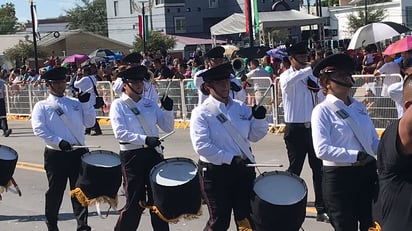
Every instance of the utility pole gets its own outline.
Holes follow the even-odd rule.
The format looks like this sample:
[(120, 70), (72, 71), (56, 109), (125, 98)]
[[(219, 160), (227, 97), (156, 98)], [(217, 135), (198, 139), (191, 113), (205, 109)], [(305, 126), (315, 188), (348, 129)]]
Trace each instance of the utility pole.
[(39, 72), (38, 60), (37, 43), (37, 34), (36, 30), (37, 26), (37, 19), (35, 16), (35, 7), (33, 3), (33, 0), (30, 0), (30, 4), (32, 23), (32, 31), (33, 39), (34, 53), (34, 57), (35, 71), (37, 75)]

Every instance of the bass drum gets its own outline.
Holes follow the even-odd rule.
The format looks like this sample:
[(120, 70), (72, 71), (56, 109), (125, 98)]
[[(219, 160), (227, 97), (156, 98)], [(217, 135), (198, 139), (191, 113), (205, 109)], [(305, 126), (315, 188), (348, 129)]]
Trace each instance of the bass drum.
[(12, 184), (11, 181), (12, 177), (14, 173), (18, 157), (17, 152), (13, 149), (7, 146), (1, 145), (0, 146), (0, 187), (6, 188)]
[(115, 208), (117, 207), (117, 193), (122, 182), (121, 163), (119, 155), (113, 152), (104, 150), (97, 150), (86, 153), (82, 157), (81, 167), (79, 177), (76, 184), (76, 188), (70, 192), (72, 197), (76, 197), (81, 204), (85, 207), (100, 201), (108, 203)]
[(190, 159), (186, 158), (168, 158), (153, 167), (150, 173), (150, 182), (153, 193), (154, 204), (151, 208), (160, 218), (168, 222), (177, 222), (180, 217), (187, 218), (195, 217), (200, 215), (201, 202), (201, 198), (199, 178), (197, 168), (197, 164)]
[(253, 230), (256, 231), (271, 231), (275, 230), (284, 231), (298, 231), (303, 223), (306, 215), (307, 193), (307, 187), (303, 179), (292, 173), (277, 171), (272, 172), (265, 172), (255, 179), (251, 201), (251, 206), (252, 212), (251, 217), (255, 226)]

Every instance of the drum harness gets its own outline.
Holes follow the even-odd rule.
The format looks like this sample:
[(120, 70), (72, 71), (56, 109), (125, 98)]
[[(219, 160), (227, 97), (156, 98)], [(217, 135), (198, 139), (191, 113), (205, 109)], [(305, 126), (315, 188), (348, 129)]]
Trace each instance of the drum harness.
[(79, 138), (77, 137), (80, 137), (79, 132), (75, 131), (73, 128), (73, 127), (61, 108), (61, 107), (58, 106), (57, 102), (50, 100), (48, 100), (47, 103), (54, 108), (54, 109), (56, 113), (66, 126), (74, 137), (78, 143), (78, 144), (83, 146), (85, 142), (81, 142)]
[(251, 163), (255, 164), (256, 162), (253, 155), (248, 146), (240, 135), (239, 133), (226, 116), (222, 113), (221, 113), (217, 107), (211, 103), (205, 103), (207, 104), (203, 104), (204, 108), (209, 112), (214, 115), (217, 119), (227, 131), (238, 146), (241, 150), (242, 154), (242, 156), (246, 156), (251, 162)]
[(356, 124), (356, 122), (351, 118), (349, 113), (344, 109), (338, 105), (339, 100), (334, 102), (327, 100), (323, 101), (327, 107), (331, 110), (336, 113), (336, 115), (347, 123), (352, 130), (355, 136), (361, 145), (364, 149), (369, 155), (373, 155), (375, 153), (372, 148), (365, 139), (365, 136), (361, 134), (361, 132)]
[[(136, 106), (134, 102), (131, 98), (127, 98), (123, 100), (123, 101), (132, 112), (134, 113), (142, 127), (147, 136), (153, 136), (153, 134), (149, 128), (143, 116), (140, 112)], [(163, 151), (160, 145), (158, 146), (156, 146), (155, 149), (159, 154), (163, 156)]]

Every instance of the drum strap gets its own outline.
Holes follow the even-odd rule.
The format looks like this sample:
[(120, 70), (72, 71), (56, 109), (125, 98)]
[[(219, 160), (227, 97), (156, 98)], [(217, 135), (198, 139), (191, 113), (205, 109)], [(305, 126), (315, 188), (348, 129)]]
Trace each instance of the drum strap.
[(232, 124), (228, 118), (222, 113), (219, 110), (216, 106), (211, 103), (204, 103), (204, 108), (212, 114), (215, 115), (219, 122), (220, 122), (230, 135), (241, 150), (244, 155), (252, 162), (250, 163), (256, 163), (253, 155), (248, 146), (244, 141), (237, 130)]
[[(139, 121), (144, 131), (147, 136), (153, 136), (153, 134), (149, 128), (143, 116), (140, 112), (139, 110), (136, 106), (134, 102), (131, 98), (125, 98), (127, 99), (123, 99), (123, 101), (127, 106), (135, 115)], [(161, 147), (159, 146), (155, 147), (155, 149), (159, 154), (163, 154), (163, 151)]]
[(324, 99), (324, 104), (331, 110), (336, 113), (336, 115), (347, 123), (352, 130), (355, 136), (365, 151), (370, 155), (374, 156), (375, 154), (370, 144), (366, 141), (365, 136), (364, 136), (354, 120), (351, 118), (349, 113), (343, 108), (338, 105), (337, 105), (339, 101), (331, 102), (330, 100)]
[(81, 142), (79, 137), (81, 137), (78, 131), (76, 131), (64, 113), (64, 111), (58, 106), (57, 102), (50, 100), (48, 100), (47, 103), (54, 108), (54, 109), (56, 113), (66, 126), (74, 137), (76, 141), (77, 141), (79, 145), (83, 146), (86, 145), (82, 142)]

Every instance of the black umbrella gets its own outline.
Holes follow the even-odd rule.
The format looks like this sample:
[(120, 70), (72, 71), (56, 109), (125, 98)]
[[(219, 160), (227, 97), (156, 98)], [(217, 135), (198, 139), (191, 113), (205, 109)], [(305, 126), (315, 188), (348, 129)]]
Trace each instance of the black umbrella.
[(100, 62), (107, 62), (107, 58), (103, 57), (95, 56), (87, 60), (82, 63), (81, 64), (82, 68), (84, 66), (92, 65), (90, 64), (96, 64)]
[(272, 48), (268, 47), (263, 46), (259, 47), (254, 47), (240, 48), (238, 52), (237, 50), (237, 56), (250, 59), (257, 58), (261, 58), (267, 54), (266, 52), (270, 50)]
[(89, 54), (89, 57), (101, 57), (114, 56), (115, 54), (114, 52), (108, 49), (98, 49), (94, 51)]

